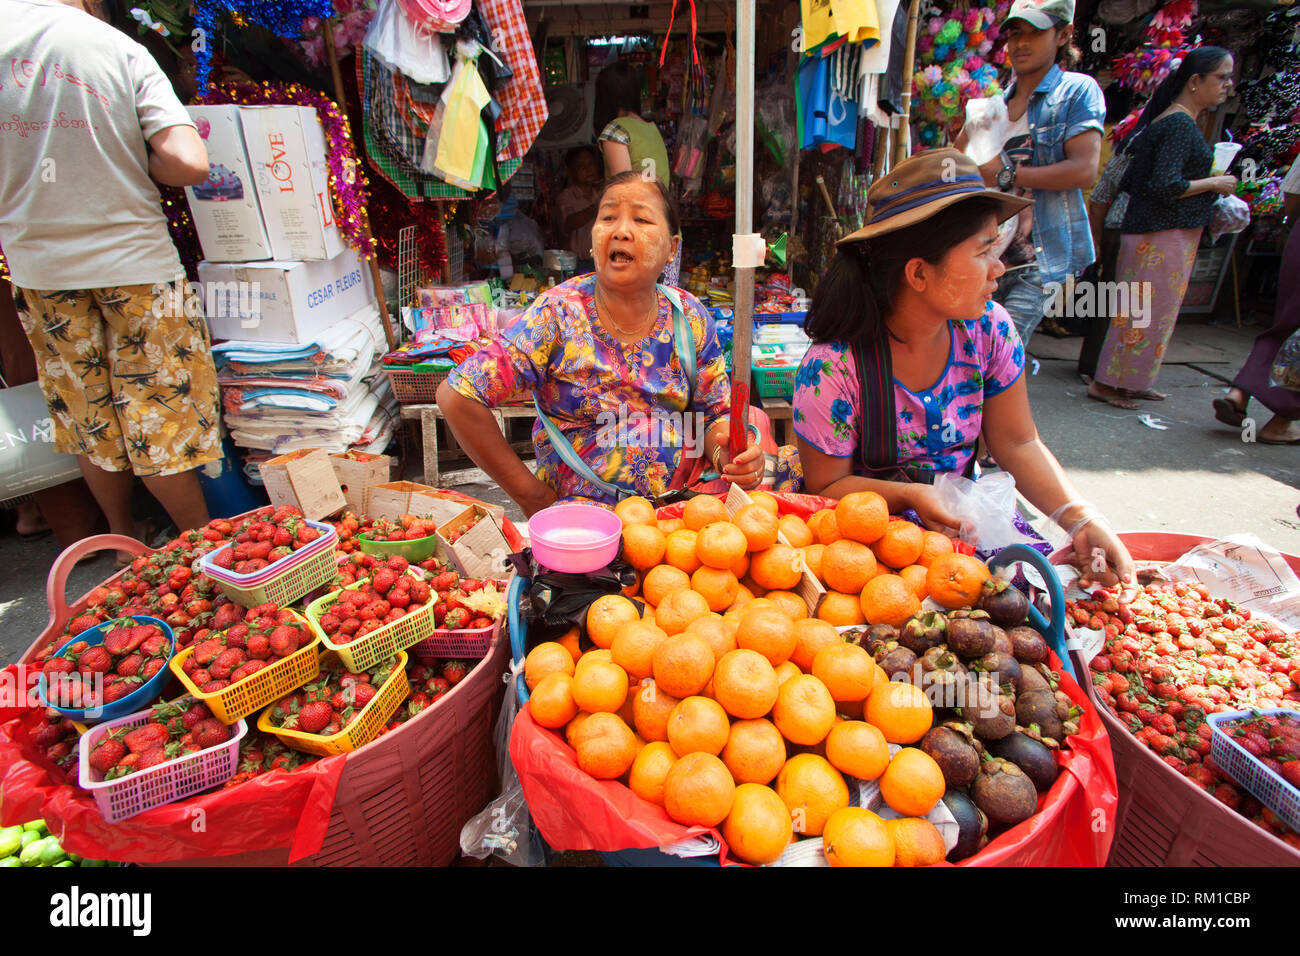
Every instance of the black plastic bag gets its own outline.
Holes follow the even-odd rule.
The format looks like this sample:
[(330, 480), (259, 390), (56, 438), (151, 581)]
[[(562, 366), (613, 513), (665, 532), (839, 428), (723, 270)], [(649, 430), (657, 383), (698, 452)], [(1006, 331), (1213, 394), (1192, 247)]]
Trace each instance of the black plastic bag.
[[(618, 558), (605, 568), (588, 574), (554, 572), (537, 564), (530, 549), (524, 549), (521, 553), (510, 556), (518, 573), (531, 580), (521, 599), (520, 613), (527, 628), (526, 652), (543, 642), (557, 640), (576, 626), (580, 633), (580, 648), (585, 651), (595, 646), (587, 636), (585, 625), (588, 607), (602, 596), (621, 593), (623, 589), (636, 583), (636, 573), (632, 566)], [(640, 610), (643, 606), (638, 600), (632, 599)]]

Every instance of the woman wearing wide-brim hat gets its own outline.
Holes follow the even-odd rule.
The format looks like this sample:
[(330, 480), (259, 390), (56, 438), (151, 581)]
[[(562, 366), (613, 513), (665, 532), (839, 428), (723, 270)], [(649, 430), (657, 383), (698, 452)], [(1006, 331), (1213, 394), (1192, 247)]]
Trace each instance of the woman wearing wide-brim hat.
[(956, 527), (960, 522), (940, 504), (932, 484), (940, 472), (974, 475), (975, 442), (982, 428), (991, 453), (1032, 505), (1058, 522), (1071, 535), (1077, 555), (1105, 554), (1107, 566), (1131, 581), (1134, 566), (1127, 550), (1102, 516), (1081, 497), (1036, 432), (1023, 376), (1024, 350), (1005, 308), (989, 300), (1004, 269), (994, 251), (999, 223), (1021, 211), (1031, 201), (986, 188), (975, 163), (959, 151), (945, 147), (906, 158), (869, 188), (866, 226), (841, 240), (830, 268), (817, 287), (805, 328), (813, 342), (796, 377), (793, 416), (807, 492), (837, 498), (854, 491), (875, 491), (885, 497), (893, 514), (911, 507), (930, 525)]

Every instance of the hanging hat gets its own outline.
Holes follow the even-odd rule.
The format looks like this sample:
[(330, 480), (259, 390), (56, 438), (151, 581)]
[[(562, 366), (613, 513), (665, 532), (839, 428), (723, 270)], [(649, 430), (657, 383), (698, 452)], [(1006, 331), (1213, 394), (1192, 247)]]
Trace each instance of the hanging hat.
[(410, 0), (410, 5), (424, 13), (427, 21), (454, 26), (464, 20), (471, 10), (471, 0)]
[(868, 239), (922, 222), (948, 206), (971, 198), (986, 197), (999, 202), (998, 221), (1004, 221), (1032, 204), (1032, 200), (1015, 196), (986, 187), (975, 162), (956, 148), (946, 147), (922, 152), (905, 159), (871, 185), (867, 195), (866, 223), (862, 228), (839, 240), (837, 246)]
[(1015, 19), (1022, 19), (1041, 30), (1062, 24), (1069, 24), (1073, 22), (1075, 11), (1075, 0), (1014, 0), (1008, 13), (1003, 22), (1003, 26)]

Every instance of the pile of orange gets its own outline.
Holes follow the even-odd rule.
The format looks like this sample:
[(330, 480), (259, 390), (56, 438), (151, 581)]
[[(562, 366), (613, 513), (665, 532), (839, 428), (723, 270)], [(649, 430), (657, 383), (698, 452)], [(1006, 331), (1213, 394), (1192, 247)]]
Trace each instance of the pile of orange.
[[(927, 595), (952, 608), (972, 602), (989, 571), (980, 561), (955, 552), (948, 538), (890, 516), (882, 496), (856, 492), (808, 519), (778, 514), (777, 500), (760, 492), (733, 516), (719, 499), (699, 495), (686, 503), (681, 519), (659, 520), (645, 499), (626, 499), (615, 509), (624, 522), (624, 558), (639, 572), (635, 587), (598, 599), (588, 610), (584, 628), (595, 648), (581, 654), (576, 640), (541, 644), (524, 661), (533, 720), (564, 735), (583, 770), (599, 779), (618, 779), (683, 825), (719, 827), (733, 856), (751, 863), (772, 863), (795, 838), (821, 836), (832, 865), (923, 865), (944, 859), (943, 839), (925, 817), (944, 794), (944, 780), (937, 764), (915, 745), (931, 727), (934, 713), (924, 693), (907, 683), (890, 682), (866, 649), (843, 641), (835, 626), (871, 623), (904, 624)], [(851, 805), (848, 778), (879, 780), (885, 801), (902, 819), (888, 820)], [(807, 568), (829, 588), (814, 615), (797, 590)]]

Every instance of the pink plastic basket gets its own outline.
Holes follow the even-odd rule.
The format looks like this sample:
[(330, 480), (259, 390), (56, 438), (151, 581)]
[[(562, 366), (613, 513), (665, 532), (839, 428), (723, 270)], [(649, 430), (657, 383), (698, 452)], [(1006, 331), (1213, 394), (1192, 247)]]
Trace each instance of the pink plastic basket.
[(216, 567), (213, 560), (225, 548), (209, 553), (200, 559), (200, 570), (212, 579), (230, 600), (245, 607), (254, 607), (268, 602), (284, 607), (335, 579), (338, 567), (334, 549), (337, 542), (337, 533), (331, 525), (308, 521), (309, 525), (322, 531), (320, 538), (297, 553), (261, 571), (248, 575), (241, 575)]
[(233, 777), (236, 771), (240, 744), (247, 732), (246, 721), (240, 720), (233, 726), (231, 739), (221, 745), (171, 760), (150, 769), (136, 772), (114, 780), (107, 780), (90, 765), (88, 758), (95, 745), (107, 731), (146, 724), (152, 712), (152, 708), (98, 725), (80, 737), (79, 744), (79, 785), (92, 794), (105, 821), (115, 823), (150, 809), (185, 798), (220, 785)]
[(1266, 708), (1260, 710), (1214, 714), (1207, 717), (1212, 729), (1211, 755), (1216, 764), (1291, 827), (1300, 831), (1300, 790), (1286, 781), (1238, 743), (1223, 725), (1257, 716), (1285, 715), (1300, 720), (1300, 712), (1288, 709)]
[(432, 635), (411, 648), (411, 655), (420, 663), (431, 664), (440, 659), (465, 659), (476, 660), (485, 657), (490, 651), (503, 626), (503, 621), (499, 620), (490, 627), (471, 630), (435, 630)]

